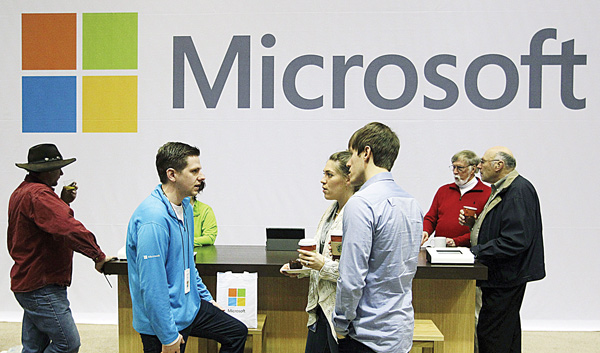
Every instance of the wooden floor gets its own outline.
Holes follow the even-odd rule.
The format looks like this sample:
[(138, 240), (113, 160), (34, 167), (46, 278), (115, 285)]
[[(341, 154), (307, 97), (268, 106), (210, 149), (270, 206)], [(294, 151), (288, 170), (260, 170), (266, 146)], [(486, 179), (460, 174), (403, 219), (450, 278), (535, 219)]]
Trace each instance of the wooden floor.
[[(526, 332), (523, 333), (523, 352), (526, 353), (597, 353), (600, 346), (600, 332)], [(117, 325), (90, 325), (84, 324), (78, 326), (81, 337), (82, 345), (79, 353), (116, 353), (118, 350), (118, 330)], [(6, 351), (10, 348), (20, 344), (20, 335), (21, 327), (20, 323), (14, 323), (0, 322), (0, 352)]]

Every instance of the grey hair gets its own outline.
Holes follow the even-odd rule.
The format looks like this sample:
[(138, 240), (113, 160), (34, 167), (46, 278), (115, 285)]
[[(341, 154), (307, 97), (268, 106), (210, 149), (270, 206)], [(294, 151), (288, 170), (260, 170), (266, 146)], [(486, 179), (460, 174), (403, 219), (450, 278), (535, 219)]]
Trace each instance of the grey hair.
[(453, 163), (459, 160), (465, 161), (470, 166), (477, 166), (480, 162), (481, 160), (482, 159), (478, 157), (476, 153), (470, 150), (463, 150), (453, 155), (451, 159), (451, 163)]
[(516, 160), (514, 157), (507, 153), (503, 152), (499, 152), (496, 154), (496, 158), (501, 159), (504, 163), (507, 168), (511, 170), (515, 169), (516, 167)]

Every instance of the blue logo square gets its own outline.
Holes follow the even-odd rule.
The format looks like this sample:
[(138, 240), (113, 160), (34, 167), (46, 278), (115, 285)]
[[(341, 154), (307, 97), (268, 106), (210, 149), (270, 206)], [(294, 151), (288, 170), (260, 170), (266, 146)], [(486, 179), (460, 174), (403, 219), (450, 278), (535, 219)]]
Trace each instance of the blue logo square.
[(27, 76), (22, 78), (22, 133), (47, 133), (51, 132), (70, 133), (76, 133), (76, 99), (77, 95), (76, 88), (76, 76)]
[(228, 306), (237, 306), (237, 298), (228, 298)]

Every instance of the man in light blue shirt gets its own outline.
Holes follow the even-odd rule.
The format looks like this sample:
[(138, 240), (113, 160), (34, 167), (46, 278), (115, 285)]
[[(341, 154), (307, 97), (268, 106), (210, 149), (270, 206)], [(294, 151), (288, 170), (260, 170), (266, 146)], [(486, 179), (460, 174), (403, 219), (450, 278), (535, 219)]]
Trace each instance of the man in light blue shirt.
[(416, 272), (418, 255), (423, 226), (423, 214), (415, 199), (396, 184), (390, 171), (397, 157), (400, 144), (397, 136), (387, 125), (373, 122), (356, 131), (349, 141), (349, 149), (353, 154), (348, 164), (352, 186), (363, 185), (346, 204), (343, 222), (343, 242), (339, 270), (334, 317), (334, 323), (339, 341), (339, 352), (396, 352), (405, 353), (411, 350), (414, 325), (414, 314), (412, 304), (412, 281)]

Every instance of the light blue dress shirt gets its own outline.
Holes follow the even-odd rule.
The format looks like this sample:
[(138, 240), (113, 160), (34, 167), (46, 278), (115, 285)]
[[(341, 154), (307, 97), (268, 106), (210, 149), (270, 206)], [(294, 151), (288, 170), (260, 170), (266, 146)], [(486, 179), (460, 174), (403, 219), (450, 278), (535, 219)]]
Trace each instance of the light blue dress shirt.
[(411, 349), (414, 326), (414, 314), (412, 304), (412, 281), (416, 271), (423, 226), (423, 213), (415, 199), (395, 183), (391, 173), (385, 171), (370, 178), (346, 204), (343, 222), (343, 236), (342, 253), (339, 266), (339, 278), (337, 283), (336, 304), (334, 315), (334, 325), (338, 333), (349, 336), (377, 352), (407, 352)]

